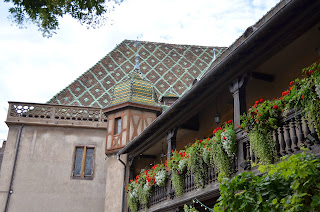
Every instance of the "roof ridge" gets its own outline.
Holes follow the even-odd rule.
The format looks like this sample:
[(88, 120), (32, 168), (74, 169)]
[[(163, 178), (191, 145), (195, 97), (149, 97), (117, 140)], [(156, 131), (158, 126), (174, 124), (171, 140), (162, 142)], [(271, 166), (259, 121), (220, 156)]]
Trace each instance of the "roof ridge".
[[(140, 41), (139, 39), (140, 44), (141, 43), (145, 43), (144, 44), (148, 43), (159, 44), (167, 45), (178, 46), (186, 46), (191, 47), (206, 48), (226, 48), (228, 47), (220, 46), (211, 46), (197, 45), (183, 44), (167, 43), (162, 42), (146, 41)], [(133, 40), (125, 39), (127, 40), (123, 40), (126, 41), (134, 42), (138, 41), (138, 40)]]

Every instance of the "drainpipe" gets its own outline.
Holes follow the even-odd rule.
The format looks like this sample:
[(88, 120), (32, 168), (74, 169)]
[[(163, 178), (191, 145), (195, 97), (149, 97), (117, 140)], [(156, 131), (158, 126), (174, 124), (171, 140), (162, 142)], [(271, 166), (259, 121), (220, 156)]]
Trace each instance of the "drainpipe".
[(124, 206), (125, 192), (125, 187), (126, 171), (126, 165), (121, 159), (119, 154), (117, 154), (117, 159), (122, 163), (124, 167), (123, 176), (123, 182), (122, 195), (122, 199), (121, 204), (122, 204), (121, 208), (121, 212), (125, 212)]
[(20, 145), (21, 137), (22, 132), (24, 125), (21, 125), (18, 136), (17, 146), (16, 148), (14, 162), (11, 176), (9, 188), (7, 197), (6, 204), (4, 212), (7, 212), (8, 210), (11, 194), (13, 193), (12, 188), (13, 182), (15, 171), (17, 159)]

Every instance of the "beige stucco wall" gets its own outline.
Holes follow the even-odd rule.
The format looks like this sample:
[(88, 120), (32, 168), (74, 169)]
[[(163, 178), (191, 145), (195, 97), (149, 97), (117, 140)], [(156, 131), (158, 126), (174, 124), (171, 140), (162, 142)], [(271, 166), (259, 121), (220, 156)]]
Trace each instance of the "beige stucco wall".
[[(106, 164), (104, 151), (105, 149), (105, 135), (106, 129), (96, 129), (61, 127), (29, 126), (24, 126), (22, 133), (20, 146), (12, 188), (13, 192), (11, 196), (9, 207), (9, 212), (24, 211), (40, 212), (47, 211), (104, 211), (104, 207), (106, 182)], [(5, 204), (10, 181), (18, 133), (20, 126), (12, 124), (9, 128), (9, 132), (5, 154), (0, 175), (0, 211), (4, 211)], [(94, 170), (94, 178), (91, 180), (77, 180), (72, 178), (73, 165), (75, 145), (87, 145), (95, 147)]]
[[(121, 211), (122, 199), (123, 181), (124, 167), (122, 163), (119, 162), (115, 154), (113, 155), (109, 155), (106, 161), (107, 163), (106, 168), (107, 166), (106, 185), (105, 206), (105, 212), (116, 212)], [(121, 160), (125, 163), (127, 163), (127, 155), (121, 155)]]

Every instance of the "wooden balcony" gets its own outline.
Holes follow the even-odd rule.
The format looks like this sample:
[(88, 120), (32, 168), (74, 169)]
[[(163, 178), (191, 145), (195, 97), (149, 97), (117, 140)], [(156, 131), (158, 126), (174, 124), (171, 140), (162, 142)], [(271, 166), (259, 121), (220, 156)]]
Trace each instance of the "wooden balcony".
[[(146, 211), (175, 211), (182, 208), (184, 204), (189, 204), (195, 198), (201, 200), (216, 199), (219, 195), (219, 184), (217, 180), (217, 174), (213, 168), (209, 168), (205, 181), (205, 188), (199, 189), (195, 188), (194, 177), (191, 175), (185, 175), (184, 182), (184, 194), (178, 198), (172, 189), (172, 186), (170, 176), (166, 186), (160, 187), (156, 187), (153, 191), (149, 201), (148, 210)], [(273, 136), (275, 143), (275, 151), (278, 158), (287, 155), (295, 154), (301, 152), (301, 147), (307, 148), (314, 153), (320, 153), (320, 143), (315, 129), (313, 125), (308, 124), (308, 121), (302, 117), (301, 112), (293, 112), (293, 111), (283, 118), (278, 129), (273, 131)], [(252, 168), (252, 163), (256, 163), (258, 162), (251, 149), (248, 137), (246, 131), (239, 130), (237, 134), (238, 150), (238, 154), (234, 161), (233, 167), (235, 176), (246, 170), (253, 170), (256, 174), (260, 173), (254, 168)], [(139, 210), (144, 210), (142, 206)]]

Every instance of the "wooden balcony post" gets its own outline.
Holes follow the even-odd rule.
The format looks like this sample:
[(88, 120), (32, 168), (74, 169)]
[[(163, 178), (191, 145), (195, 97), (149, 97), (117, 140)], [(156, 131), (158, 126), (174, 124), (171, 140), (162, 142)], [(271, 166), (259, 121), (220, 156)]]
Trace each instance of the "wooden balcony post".
[[(173, 152), (176, 148), (176, 142), (177, 128), (176, 128), (169, 130), (167, 133), (167, 142), (168, 146), (167, 153), (167, 160), (169, 161), (172, 155), (172, 150)], [(167, 198), (173, 198), (173, 194), (171, 178), (169, 178), (167, 182)], [(171, 174), (170, 172), (169, 177)]]
[(234, 118), (233, 116), (234, 121), (234, 125), (236, 129), (236, 132), (237, 140), (241, 142), (238, 143), (238, 148), (237, 159), (236, 164), (235, 164), (238, 169), (238, 170), (242, 171), (244, 167), (243, 166), (247, 167), (245, 159), (244, 158), (245, 153), (243, 152), (244, 150), (244, 146), (243, 148), (244, 143), (240, 141), (242, 136), (242, 134), (238, 128), (239, 125), (241, 124), (240, 117), (245, 111), (246, 113), (246, 89), (245, 89), (248, 79), (247, 75), (243, 75), (245, 76), (239, 77), (231, 83), (229, 87), (229, 91), (233, 94), (234, 104)]
[(248, 79), (247, 75), (243, 75), (245, 76), (240, 77), (234, 81), (233, 82), (229, 87), (229, 91), (233, 94), (234, 104), (234, 121), (235, 127), (239, 126), (240, 124), (240, 117), (245, 111), (246, 113), (246, 89), (245, 89)]
[(167, 153), (167, 160), (169, 161), (172, 155), (172, 150), (173, 152), (176, 148), (176, 141), (177, 129), (175, 128), (176, 129), (172, 129), (167, 132), (167, 142), (168, 146)]

